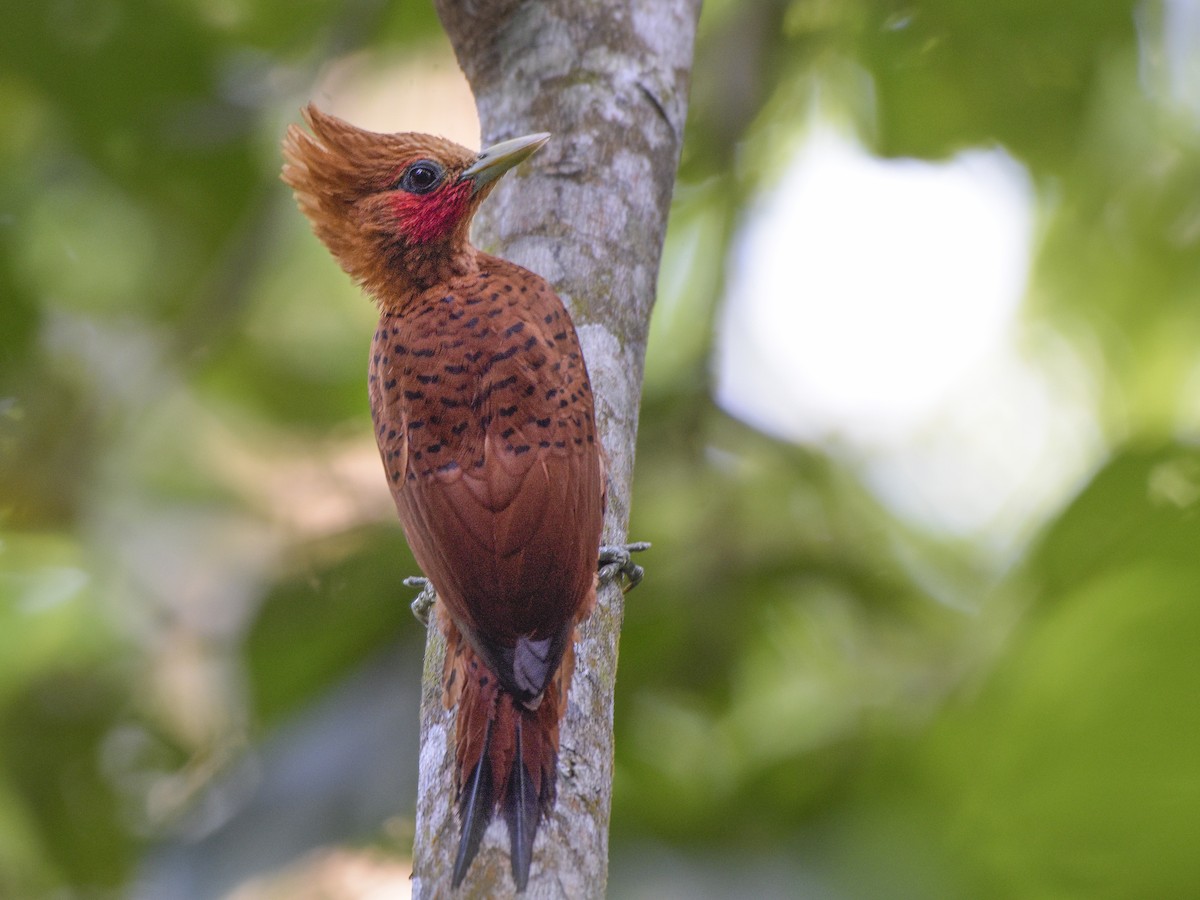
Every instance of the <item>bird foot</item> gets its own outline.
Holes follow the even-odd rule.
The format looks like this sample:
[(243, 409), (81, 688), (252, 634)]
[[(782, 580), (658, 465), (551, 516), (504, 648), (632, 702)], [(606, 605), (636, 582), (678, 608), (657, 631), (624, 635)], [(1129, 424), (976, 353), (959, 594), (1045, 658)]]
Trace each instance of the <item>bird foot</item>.
[(632, 553), (645, 551), (652, 545), (648, 542), (634, 542), (623, 545), (600, 546), (598, 575), (601, 581), (613, 581), (621, 584), (622, 592), (627, 593), (639, 584), (644, 576), (644, 569), (632, 561)]
[(403, 584), (409, 587), (420, 588), (420, 592), (410, 605), (414, 615), (423, 625), (428, 626), (430, 612), (436, 600), (436, 593), (430, 581), (422, 576), (412, 576), (404, 579)]

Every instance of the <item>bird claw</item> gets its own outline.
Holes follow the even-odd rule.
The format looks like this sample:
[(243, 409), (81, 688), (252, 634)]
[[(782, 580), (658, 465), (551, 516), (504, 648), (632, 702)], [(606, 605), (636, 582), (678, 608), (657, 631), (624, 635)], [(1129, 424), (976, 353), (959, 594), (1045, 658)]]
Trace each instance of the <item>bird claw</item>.
[(627, 593), (639, 584), (644, 576), (644, 569), (632, 561), (632, 553), (645, 551), (652, 545), (648, 542), (633, 542), (623, 545), (606, 545), (600, 547), (598, 573), (600, 580), (620, 583), (623, 577), (624, 581), (621, 587), (623, 593)]
[(420, 592), (411, 604), (411, 609), (414, 615), (423, 625), (428, 626), (430, 612), (436, 600), (436, 593), (430, 581), (426, 578), (419, 576), (411, 576), (404, 579), (403, 584), (409, 587), (420, 588)]

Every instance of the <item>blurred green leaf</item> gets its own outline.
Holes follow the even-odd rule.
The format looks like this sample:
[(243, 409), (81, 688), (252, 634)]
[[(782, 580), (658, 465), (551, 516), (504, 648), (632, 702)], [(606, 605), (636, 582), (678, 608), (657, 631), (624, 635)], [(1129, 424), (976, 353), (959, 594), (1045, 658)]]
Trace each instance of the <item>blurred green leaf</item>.
[(1063, 601), (1062, 596), (1084, 585), (1120, 576), (1123, 570), (1141, 565), (1162, 567), (1164, 571), (1194, 572), (1200, 589), (1200, 569), (1195, 552), (1200, 545), (1200, 450), (1174, 443), (1156, 448), (1129, 448), (1112, 459), (1053, 524), (1030, 555), (1029, 566), (1041, 586), (1040, 601), (1052, 606)]
[(252, 701), (256, 716), (264, 727), (272, 727), (319, 693), (323, 687), (339, 681), (382, 647), (395, 647), (402, 639), (407, 653), (423, 654), (424, 630), (409, 610), (416, 592), (402, 584), (404, 577), (420, 573), (397, 528), (384, 528), (358, 534), (346, 534), (308, 549), (309, 557), (326, 560), (321, 566), (279, 583), (269, 595), (247, 638), (244, 650), (252, 687)]
[(0, 533), (0, 888), (7, 896), (30, 896), (26, 891), (46, 889), (59, 880), (86, 888), (117, 888), (128, 874), (135, 839), (114, 826), (118, 800), (100, 768), (99, 748), (113, 720), (124, 712), (120, 670), (114, 663), (121, 646), (97, 608), (92, 574), (83, 565), (79, 549), (54, 536), (21, 536)]
[(1084, 0), (1045, 4), (1029, 0), (1006, 0), (981, 6), (959, 0), (921, 0), (917, 2), (886, 1), (867, 5), (869, 12), (861, 34), (860, 60), (873, 75), (878, 114), (878, 149), (885, 155), (941, 159), (965, 147), (1002, 143), (1037, 171), (1060, 169), (1079, 152), (1084, 126), (1103, 87), (1109, 63), (1132, 50), (1135, 37), (1135, 4), (1130, 1), (1095, 3)]

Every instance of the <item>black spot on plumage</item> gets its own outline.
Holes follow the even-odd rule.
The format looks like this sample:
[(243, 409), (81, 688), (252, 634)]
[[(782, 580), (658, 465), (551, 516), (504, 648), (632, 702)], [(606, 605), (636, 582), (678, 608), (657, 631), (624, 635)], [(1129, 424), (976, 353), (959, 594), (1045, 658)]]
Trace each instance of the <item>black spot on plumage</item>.
[(428, 375), (418, 374), (416, 377), (418, 381), (423, 384), (437, 384), (440, 380), (440, 376), (436, 374)]
[(469, 421), (464, 420), (452, 427), (451, 431), (455, 436), (459, 435), (469, 427)]
[(539, 443), (539, 447), (543, 449), (549, 448), (552, 444), (547, 440), (541, 440)]
[(530, 451), (531, 449), (530, 445), (526, 444), (521, 445), (517, 446), (513, 449), (514, 454), (520, 455)]
[(517, 375), (511, 375), (501, 380), (493, 383), (488, 387), (488, 391), (494, 391), (503, 390), (515, 384), (517, 380)]
[(566, 340), (567, 336), (567, 332), (565, 330), (554, 334), (553, 336), (556, 341), (561, 341)]
[(519, 321), (505, 329), (503, 333), (504, 337), (511, 337), (523, 331), (525, 327), (525, 322)]
[(397, 383), (397, 379), (393, 378), (385, 382), (384, 385), (385, 390), (392, 390), (396, 387)]
[(501, 438), (506, 440), (512, 437), (512, 435), (516, 433), (516, 428), (510, 427), (501, 432)]
[(426, 452), (433, 454), (440, 452), (442, 449), (442, 444), (438, 441), (427, 446)]
[(503, 313), (503, 308), (495, 308), (488, 311), (487, 316), (489, 318), (495, 318)]
[(450, 397), (443, 396), (439, 400), (445, 408), (457, 408), (462, 405), (460, 401)]
[(411, 354), (415, 357), (424, 357), (429, 358), (435, 356), (435, 350), (431, 348), (425, 348), (423, 349), (413, 350)]
[(398, 356), (402, 356), (408, 354), (408, 349), (403, 345), (398, 343), (394, 343), (392, 347), (392, 351)]
[(551, 424), (551, 419), (548, 417), (547, 417), (536, 420), (536, 425), (540, 428), (549, 428)]
[(523, 350), (528, 351), (530, 350), (538, 343), (538, 339), (536, 335), (532, 335), (527, 339), (523, 345)]
[(468, 329), (475, 328), (479, 324), (480, 318), (477, 316), (475, 316), (463, 324), (463, 327)]
[(447, 374), (454, 375), (458, 375), (465, 374), (467, 370), (466, 366), (457, 364), (445, 365), (444, 370)]
[(508, 417), (514, 415), (519, 407), (515, 404), (510, 406), (502, 408), (498, 412), (501, 417)]
[(552, 322), (553, 318), (552, 314), (546, 314), (544, 317), (544, 323), (549, 324)]
[(408, 430), (414, 431), (424, 427), (425, 423), (424, 420), (418, 420), (413, 420), (408, 423)]
[(406, 390), (403, 393), (405, 398), (409, 400), (417, 400), (424, 399), (424, 393), (419, 390)]
[(493, 355), (489, 361), (489, 365), (508, 359), (515, 355), (518, 349), (517, 345), (512, 345), (505, 350)]
[(390, 429), (388, 433), (388, 439), (390, 440), (394, 439), (397, 435), (397, 431), (394, 429)]
[(443, 473), (453, 471), (459, 468), (457, 461), (452, 460), (437, 467), (436, 472)]

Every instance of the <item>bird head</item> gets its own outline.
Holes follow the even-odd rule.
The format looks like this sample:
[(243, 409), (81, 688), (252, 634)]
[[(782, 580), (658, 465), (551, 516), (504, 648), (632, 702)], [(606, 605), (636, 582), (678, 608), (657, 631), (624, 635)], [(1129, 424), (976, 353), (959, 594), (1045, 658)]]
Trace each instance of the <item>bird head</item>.
[(478, 154), (441, 137), (415, 133), (382, 134), (360, 129), (309, 104), (302, 112), (312, 134), (293, 124), (284, 139), (282, 180), (292, 188), (298, 204), (316, 233), (344, 269), (386, 307), (450, 275), (469, 271), (475, 251), (468, 242), (469, 221), (502, 174), (537, 151), (549, 138), (548, 134), (535, 134), (499, 143)]

